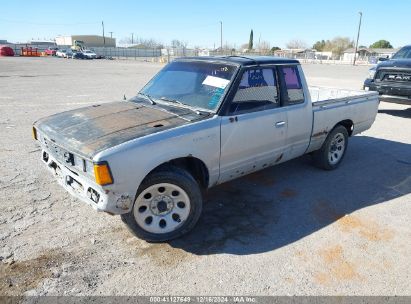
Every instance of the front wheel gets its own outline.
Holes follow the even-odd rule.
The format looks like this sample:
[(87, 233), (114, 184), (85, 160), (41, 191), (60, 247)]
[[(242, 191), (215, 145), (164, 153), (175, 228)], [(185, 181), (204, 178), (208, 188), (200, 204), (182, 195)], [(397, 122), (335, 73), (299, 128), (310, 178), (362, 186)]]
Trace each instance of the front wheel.
[(202, 209), (202, 200), (201, 191), (198, 184), (188, 172), (180, 168), (170, 166), (166, 169), (154, 172), (145, 179), (139, 188), (133, 208), (131, 212), (120, 216), (122, 220), (137, 237), (153, 242), (160, 242), (178, 238), (192, 229), (198, 220)]
[(347, 130), (344, 126), (338, 125), (329, 133), (324, 143), (320, 150), (314, 152), (313, 156), (315, 164), (319, 167), (326, 170), (332, 170), (338, 167), (342, 160), (344, 156), (347, 149), (348, 141), (348, 134)]

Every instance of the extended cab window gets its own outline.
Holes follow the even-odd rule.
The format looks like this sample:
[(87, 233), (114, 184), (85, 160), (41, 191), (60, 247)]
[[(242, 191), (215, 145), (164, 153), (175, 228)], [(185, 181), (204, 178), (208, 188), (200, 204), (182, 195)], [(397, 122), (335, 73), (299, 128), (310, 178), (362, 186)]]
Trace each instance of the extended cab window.
[(279, 67), (279, 72), (282, 77), (283, 81), (283, 101), (284, 105), (290, 105), (302, 103), (304, 102), (304, 96), (300, 78), (298, 72), (297, 66), (287, 66), (283, 67)]
[(279, 106), (279, 102), (276, 77), (273, 69), (269, 68), (258, 68), (247, 70), (243, 73), (242, 78), (236, 93), (231, 103), (229, 110), (229, 114), (241, 114), (249, 112), (253, 112), (277, 107)]

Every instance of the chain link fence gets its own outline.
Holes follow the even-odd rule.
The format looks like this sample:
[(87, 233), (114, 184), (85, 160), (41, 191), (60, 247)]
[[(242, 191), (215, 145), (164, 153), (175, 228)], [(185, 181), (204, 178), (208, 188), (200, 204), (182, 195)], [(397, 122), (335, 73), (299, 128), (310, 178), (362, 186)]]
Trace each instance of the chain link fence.
[[(91, 47), (90, 49), (100, 56), (111, 59), (116, 59), (137, 60), (155, 62), (166, 63), (171, 61), (175, 58), (197, 56), (273, 56), (296, 59), (303, 63), (326, 64), (353, 64), (351, 62), (335, 59), (325, 58), (317, 55), (313, 52), (308, 51), (304, 52), (270, 51), (272, 50), (260, 51), (253, 51), (241, 52), (233, 49), (217, 50), (198, 49), (178, 48), (165, 48), (161, 49), (155, 48), (137, 48), (115, 47)], [(34, 51), (36, 48), (38, 52), (43, 52), (50, 47), (55, 47), (57, 46), (39, 44), (8, 44), (14, 51), (16, 56), (21, 56), (21, 48), (31, 47)], [(371, 58), (360, 58), (357, 61), (358, 64), (366, 64), (373, 63)], [(67, 49), (71, 46), (58, 46), (61, 49)]]

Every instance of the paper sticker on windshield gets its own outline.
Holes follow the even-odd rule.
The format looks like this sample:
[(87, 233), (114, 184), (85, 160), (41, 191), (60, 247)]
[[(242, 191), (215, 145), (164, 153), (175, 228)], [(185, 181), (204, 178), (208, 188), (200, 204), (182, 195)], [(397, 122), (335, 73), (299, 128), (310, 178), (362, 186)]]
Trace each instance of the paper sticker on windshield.
[(210, 109), (214, 109), (217, 105), (223, 93), (224, 93), (224, 89), (220, 88), (216, 88), (214, 93), (208, 104), (208, 105)]
[(226, 79), (213, 76), (207, 76), (205, 80), (204, 80), (202, 84), (219, 88), (225, 89), (229, 82), (229, 80), (226, 80)]

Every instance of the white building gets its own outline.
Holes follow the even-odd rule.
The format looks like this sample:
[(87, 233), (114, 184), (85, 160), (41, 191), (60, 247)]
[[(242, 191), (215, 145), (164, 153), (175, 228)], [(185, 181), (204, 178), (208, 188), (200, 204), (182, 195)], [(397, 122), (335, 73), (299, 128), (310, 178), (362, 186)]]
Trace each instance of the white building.
[[(397, 52), (400, 48), (389, 48), (391, 49), (383, 48), (385, 49), (379, 48), (358, 48), (356, 56), (356, 59), (361, 60), (367, 60), (371, 57), (378, 57), (391, 58), (393, 54)], [(352, 48), (345, 50), (343, 56), (343, 61), (352, 62), (353, 62), (354, 58), (355, 48)]]
[(116, 47), (116, 39), (114, 38), (106, 37), (95, 35), (72, 35), (70, 36), (59, 36), (55, 38), (56, 44), (59, 46), (70, 46), (74, 45), (74, 41), (83, 41), (86, 47)]

